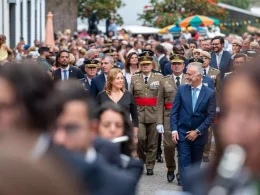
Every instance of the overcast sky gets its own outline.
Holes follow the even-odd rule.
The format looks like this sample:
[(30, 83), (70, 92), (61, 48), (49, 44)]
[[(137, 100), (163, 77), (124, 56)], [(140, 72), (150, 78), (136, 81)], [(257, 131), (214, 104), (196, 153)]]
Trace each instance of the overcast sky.
[(138, 17), (138, 13), (142, 13), (143, 11), (144, 6), (149, 4), (150, 1), (148, 0), (121, 0), (126, 4), (125, 7), (121, 8), (118, 12), (123, 18), (125, 26), (126, 25), (133, 24), (137, 24), (142, 25), (143, 23), (142, 21), (138, 21), (137, 19)]

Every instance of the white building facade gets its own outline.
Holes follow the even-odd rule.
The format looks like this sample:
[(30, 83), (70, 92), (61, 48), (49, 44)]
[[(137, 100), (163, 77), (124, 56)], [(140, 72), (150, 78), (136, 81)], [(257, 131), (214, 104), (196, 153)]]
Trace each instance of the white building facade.
[(45, 10), (45, 0), (0, 0), (0, 34), (5, 34), (7, 38), (7, 44), (13, 48), (21, 39), (24, 39), (25, 43), (33, 45), (34, 40), (44, 41), (45, 35), (45, 21), (46, 17)]

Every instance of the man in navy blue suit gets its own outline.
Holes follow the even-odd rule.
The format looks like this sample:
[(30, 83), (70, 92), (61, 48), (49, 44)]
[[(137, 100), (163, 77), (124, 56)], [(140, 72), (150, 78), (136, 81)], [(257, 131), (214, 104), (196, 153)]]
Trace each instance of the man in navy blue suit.
[[(95, 97), (96, 97), (99, 92), (104, 90), (104, 88), (107, 78), (107, 74), (108, 76), (109, 72), (113, 67), (117, 68), (119, 68), (114, 66), (114, 59), (109, 55), (105, 55), (101, 60), (101, 64), (103, 72), (99, 75), (93, 78), (91, 83), (90, 92), (94, 98)], [(126, 89), (128, 89), (126, 80), (125, 78), (125, 83)]]
[(201, 66), (197, 63), (192, 63), (188, 65), (186, 76), (188, 84), (182, 85), (179, 87), (173, 103), (170, 118), (170, 126), (172, 133), (172, 139), (177, 145), (179, 157), (180, 177), (181, 186), (185, 181), (185, 177), (187, 173), (187, 169), (194, 163), (201, 163), (202, 158), (204, 149), (208, 139), (208, 129), (214, 120), (216, 109), (216, 100), (215, 95), (213, 90), (203, 85), (202, 80), (203, 70)]
[(61, 50), (63, 51), (60, 51), (58, 55), (57, 54), (58, 61), (60, 65), (60, 68), (59, 68), (52, 73), (53, 79), (53, 80), (57, 81), (60, 80), (65, 81), (63, 80), (73, 79), (77, 79), (83, 81), (84, 81), (84, 75), (82, 71), (80, 69), (69, 65), (69, 52), (65, 50)]
[(162, 45), (157, 45), (155, 48), (155, 52), (157, 59), (158, 57), (159, 66), (160, 64), (160, 69), (163, 75), (166, 76), (165, 71), (165, 65), (170, 63), (171, 64), (170, 62), (165, 55), (165, 50), (163, 46)]
[(224, 51), (224, 41), (223, 37), (219, 36), (217, 36), (213, 38), (211, 42), (212, 44), (213, 52), (211, 53), (211, 57), (210, 66), (212, 66), (212, 67), (220, 70), (221, 78), (222, 79), (224, 78), (224, 74), (228, 72), (230, 72), (231, 65), (232, 63), (232, 58), (231, 60), (232, 55), (227, 51)]

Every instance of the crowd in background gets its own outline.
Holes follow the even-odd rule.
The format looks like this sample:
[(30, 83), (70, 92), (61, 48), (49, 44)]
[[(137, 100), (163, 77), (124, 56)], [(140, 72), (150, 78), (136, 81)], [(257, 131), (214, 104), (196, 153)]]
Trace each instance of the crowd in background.
[[(106, 194), (135, 194), (145, 164), (147, 175), (152, 175), (156, 159), (158, 163), (166, 161), (168, 182), (172, 182), (176, 177), (179, 185), (194, 194), (207, 194), (218, 175), (217, 169), (226, 146), (230, 144), (242, 145), (248, 154), (248, 167), (253, 175), (259, 176), (258, 152), (253, 149), (260, 134), (257, 118), (259, 113), (259, 88), (257, 75), (260, 71), (254, 63), (260, 53), (260, 33), (245, 33), (241, 36), (231, 34), (225, 37), (208, 38), (195, 31), (190, 32), (186, 31), (176, 40), (169, 32), (161, 37), (153, 35), (130, 35), (123, 29), (116, 31), (112, 26), (107, 36), (102, 33), (95, 35), (89, 35), (86, 30), (72, 33), (69, 29), (55, 34), (55, 47), (51, 48), (35, 39), (33, 46), (21, 40), (13, 49), (6, 45), (6, 35), (0, 35), (0, 126), (3, 136), (0, 153), (0, 179), (10, 178), (11, 183), (1, 185), (7, 195), (13, 193), (12, 184), (20, 175), (27, 176), (18, 189), (21, 194), (40, 194), (37, 189), (22, 187), (28, 185), (37, 187), (43, 184), (44, 194), (80, 194), (85, 193), (101, 195)], [(208, 121), (202, 131), (199, 127), (186, 137), (189, 141), (202, 140), (190, 145), (189, 157), (183, 157), (179, 137), (181, 133), (178, 126), (181, 120), (176, 113), (183, 114), (180, 110), (175, 110), (176, 105), (182, 106), (174, 97), (180, 98), (185, 83), (192, 84), (200, 81), (210, 95), (207, 100), (206, 95), (199, 114), (205, 114)], [(196, 163), (209, 162), (214, 155), (217, 157), (209, 171), (195, 173), (186, 178), (187, 168)], [(213, 134), (216, 145), (216, 155), (211, 153), (211, 144)], [(238, 186), (247, 187), (255, 181), (251, 176), (249, 181)], [(175, 162), (176, 145), (179, 155), (179, 161)], [(165, 160), (162, 156), (162, 141), (164, 146)], [(203, 179), (193, 179), (194, 174)], [(243, 127), (252, 130), (249, 134)], [(11, 174), (8, 170), (14, 171), (17, 176)], [(246, 135), (245, 141), (240, 134)], [(249, 125), (245, 118), (250, 118)], [(174, 87), (170, 86), (172, 78)], [(52, 182), (59, 184), (53, 187)], [(252, 63), (251, 68), (245, 67)], [(219, 116), (222, 121), (218, 124)], [(193, 101), (199, 101), (198, 97)]]

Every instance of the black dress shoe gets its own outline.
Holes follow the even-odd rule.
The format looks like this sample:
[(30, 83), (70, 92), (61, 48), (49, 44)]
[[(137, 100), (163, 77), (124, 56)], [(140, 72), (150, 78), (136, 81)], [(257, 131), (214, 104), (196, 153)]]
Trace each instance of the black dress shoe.
[(182, 186), (180, 180), (180, 174), (178, 173), (177, 172), (176, 177), (178, 185), (178, 186)]
[(147, 175), (154, 175), (153, 170), (151, 169), (147, 169)]
[(168, 171), (167, 174), (167, 178), (168, 182), (172, 182), (174, 179), (175, 178), (174, 171)]
[(158, 155), (157, 158), (157, 162), (161, 163), (165, 162), (164, 161), (161, 155)]
[(203, 160), (202, 158), (203, 162), (209, 162), (209, 160), (210, 162), (209, 157), (205, 156), (203, 156)]

